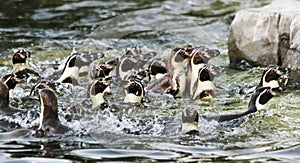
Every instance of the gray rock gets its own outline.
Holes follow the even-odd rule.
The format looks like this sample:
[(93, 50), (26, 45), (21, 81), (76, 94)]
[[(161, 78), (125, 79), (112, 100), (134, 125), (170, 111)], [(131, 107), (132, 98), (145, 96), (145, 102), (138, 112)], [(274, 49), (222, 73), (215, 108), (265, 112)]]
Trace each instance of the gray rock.
[(230, 27), (230, 32), (228, 42), (228, 47), (231, 66), (237, 68), (245, 68), (245, 63), (249, 64), (252, 66), (266, 66), (270, 64), (275, 64), (289, 67), (293, 70), (300, 69), (300, 0), (274, 0), (271, 4), (261, 8), (245, 9), (238, 12), (235, 17)]

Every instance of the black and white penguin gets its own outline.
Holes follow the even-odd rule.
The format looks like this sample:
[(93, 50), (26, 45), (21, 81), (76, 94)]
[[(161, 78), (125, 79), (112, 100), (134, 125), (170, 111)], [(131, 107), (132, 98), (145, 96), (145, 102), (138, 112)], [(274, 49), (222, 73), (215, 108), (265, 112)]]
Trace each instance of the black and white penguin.
[(188, 74), (188, 78), (189, 82), (188, 82), (190, 89), (189, 91), (190, 95), (194, 94), (194, 89), (193, 87), (197, 81), (198, 77), (198, 73), (200, 69), (201, 68), (205, 66), (211, 58), (218, 56), (220, 53), (220, 51), (216, 49), (208, 49), (208, 48), (204, 46), (199, 46), (201, 47), (194, 48), (191, 54), (191, 59), (189, 65)]
[(89, 96), (91, 100), (92, 104), (92, 109), (96, 108), (97, 107), (101, 107), (99, 108), (103, 109), (107, 107), (107, 103), (104, 97), (107, 93), (110, 93), (109, 86), (111, 83), (112, 77), (107, 77), (109, 78), (100, 78), (95, 80), (90, 84), (88, 89), (89, 91)]
[(199, 69), (198, 73), (198, 77), (197, 80), (194, 85), (191, 85), (193, 91), (192, 94), (192, 100), (198, 100), (196, 99), (205, 100), (211, 101), (214, 96), (215, 90), (215, 85), (213, 81), (214, 79), (214, 75), (216, 74), (214, 70), (214, 66), (204, 65), (203, 67)]
[(8, 74), (3, 76), (0, 80), (2, 82), (7, 85), (7, 86), (9, 89), (9, 97), (12, 98), (14, 97), (13, 89), (14, 89), (16, 85), (22, 81), (23, 79), (28, 78), (28, 74), (26, 73), (27, 74), (23, 74), (19, 73), (21, 74)]
[(136, 53), (135, 50), (130, 50), (130, 49), (126, 51), (125, 55), (123, 55), (120, 59), (119, 63), (116, 68), (116, 74), (123, 80), (125, 79), (127, 75), (128, 75), (133, 71), (139, 71), (149, 60), (155, 56), (156, 56), (156, 52), (150, 52), (143, 54)]
[(151, 81), (151, 79), (156, 80), (157, 80), (163, 77), (168, 71), (166, 67), (166, 64), (164, 59), (160, 58), (160, 59), (153, 60), (149, 65), (148, 69), (149, 75), (149, 81)]
[(124, 81), (127, 83), (124, 86), (124, 91), (125, 95), (124, 100), (125, 103), (130, 103), (141, 104), (144, 96), (145, 94), (144, 86), (143, 86), (142, 82), (136, 79), (131, 79), (127, 81)]
[(182, 119), (181, 128), (181, 132), (185, 134), (190, 134), (197, 133), (198, 131), (198, 123), (199, 115), (197, 111), (193, 108), (184, 108), (182, 111)]
[(80, 83), (78, 82), (80, 69), (85, 66), (89, 65), (89, 60), (81, 54), (79, 53), (72, 53), (68, 58), (65, 64), (64, 68), (60, 77), (57, 81), (63, 83), (69, 83), (75, 85)]
[(279, 90), (269, 87), (258, 87), (252, 95), (248, 104), (248, 110), (244, 112), (235, 114), (229, 114), (214, 116), (202, 116), (207, 120), (215, 120), (219, 122), (229, 121), (247, 115), (251, 113), (258, 112), (256, 111), (264, 109), (267, 103), (270, 99), (276, 95), (276, 92)]
[(265, 70), (264, 71), (259, 84), (257, 87), (269, 87), (278, 89), (282, 89), (279, 82), (279, 78), (283, 75), (287, 74), (292, 71), (288, 68), (284, 68), (279, 66), (270, 66)]
[[(200, 116), (208, 121), (212, 121), (213, 120), (218, 122), (222, 122), (229, 121), (248, 115), (264, 108), (269, 100), (276, 95), (276, 90), (272, 90), (272, 88), (270, 87), (261, 87), (257, 89), (256, 90), (252, 95), (248, 105), (248, 110), (245, 111), (245, 112), (233, 114), (225, 114), (212, 116), (206, 115), (200, 115)], [(181, 132), (186, 134), (190, 134), (197, 133), (198, 131), (198, 115), (199, 117), (197, 110), (193, 108), (184, 108), (182, 112), (182, 119)]]
[(96, 66), (91, 72), (91, 78), (94, 79), (101, 78), (105, 78), (110, 76), (110, 72), (116, 67), (118, 63), (120, 58), (115, 58), (117, 59), (113, 59), (102, 63), (100, 63), (97, 65)]
[(64, 134), (72, 130), (68, 127), (64, 126), (59, 120), (58, 115), (58, 107), (57, 98), (53, 91), (49, 89), (45, 88), (46, 89), (42, 89), (38, 90), (38, 93), (41, 105), (40, 122), (39, 127), (36, 134), (39, 136), (51, 135), (56, 134)]
[(2, 82), (0, 82), (0, 114), (10, 114), (15, 113), (23, 110), (15, 108), (11, 106), (10, 107), (9, 100), (9, 89), (7, 85)]
[(40, 76), (39, 73), (31, 68), (26, 61), (26, 59), (30, 57), (31, 54), (30, 51), (28, 51), (24, 49), (20, 49), (16, 51), (12, 54), (13, 71), (12, 69), (12, 73), (15, 74), (31, 74), (36, 76)]

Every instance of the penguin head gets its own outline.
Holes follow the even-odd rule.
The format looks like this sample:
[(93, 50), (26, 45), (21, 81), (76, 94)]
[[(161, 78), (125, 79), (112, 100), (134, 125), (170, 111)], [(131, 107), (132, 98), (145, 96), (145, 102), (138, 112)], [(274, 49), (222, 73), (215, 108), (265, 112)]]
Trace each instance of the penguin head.
[(264, 87), (269, 86), (273, 88), (277, 88), (279, 87), (279, 83), (278, 80), (281, 76), (290, 72), (291, 70), (289, 68), (285, 68), (278, 66), (269, 66), (263, 73), (262, 77), (261, 78), (261, 82), (260, 80), (259, 86), (260, 86)]
[(198, 122), (198, 119), (199, 115), (196, 109), (192, 108), (184, 108), (182, 111), (182, 122), (185, 123), (189, 123)]
[(195, 64), (207, 63), (210, 59), (219, 55), (220, 55), (220, 51), (216, 49), (210, 49), (204, 46), (199, 46), (201, 47), (194, 48), (193, 52), (191, 53), (192, 59), (192, 63)]
[(6, 84), (9, 89), (14, 89), (16, 85), (22, 81), (23, 79), (28, 77), (28, 74), (8, 74), (4, 76), (1, 79), (2, 82)]
[(142, 80), (147, 76), (149, 76), (148, 70), (144, 70), (140, 71), (133, 71), (125, 77), (125, 80), (136, 79), (141, 81)]
[(154, 77), (155, 79), (159, 79), (160, 78), (159, 75), (161, 75), (162, 77), (162, 75), (167, 73), (168, 70), (167, 70), (165, 61), (162, 59), (157, 59), (159, 60), (155, 60), (150, 63), (148, 69), (149, 81)]
[(20, 49), (16, 51), (15, 51), (12, 56), (12, 62), (13, 64), (22, 63), (26, 63), (26, 59), (29, 57), (30, 57), (31, 54), (30, 51), (28, 51), (24, 49)]
[(270, 87), (260, 87), (255, 90), (255, 91), (252, 95), (249, 103), (248, 110), (252, 111), (253, 112), (257, 112), (255, 111), (260, 110), (264, 108), (264, 107), (270, 99), (276, 95), (276, 92), (277, 90)]
[[(183, 49), (181, 48), (179, 49), (175, 52), (174, 59), (174, 60), (176, 63), (180, 63), (185, 61), (188, 61), (186, 60), (190, 58), (190, 54)], [(176, 50), (175, 48), (174, 51)]]
[(113, 77), (110, 77), (106, 78), (99, 78), (99, 79), (94, 81), (90, 86), (89, 90), (89, 94), (90, 96), (94, 96), (100, 93), (103, 94), (105, 93), (105, 89), (111, 84), (112, 78)]
[(110, 60), (106, 62), (102, 63), (99, 63), (96, 67), (92, 72), (92, 74), (91, 72), (92, 78), (103, 78), (108, 77), (110, 72), (115, 68), (119, 61), (119, 58), (115, 58), (117, 59)]
[(216, 73), (213, 66), (211, 66), (205, 65), (204, 67), (200, 68), (198, 74), (198, 78), (201, 82), (208, 81), (213, 81), (214, 79), (214, 77)]
[(135, 47), (131, 48), (127, 48), (125, 51), (125, 56), (137, 56), (141, 54), (141, 49), (138, 47)]

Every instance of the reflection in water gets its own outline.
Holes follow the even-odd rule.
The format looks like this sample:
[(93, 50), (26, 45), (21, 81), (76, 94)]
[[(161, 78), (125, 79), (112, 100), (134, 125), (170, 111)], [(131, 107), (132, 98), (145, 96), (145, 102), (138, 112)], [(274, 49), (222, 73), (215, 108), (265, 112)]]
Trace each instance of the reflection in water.
[[(219, 124), (215, 122), (199, 122), (199, 135), (190, 136), (182, 135), (177, 132), (180, 124), (180, 108), (186, 105), (197, 108), (200, 114), (234, 113), (246, 109), (249, 98), (242, 97), (238, 94), (240, 89), (257, 85), (262, 69), (254, 68), (247, 71), (238, 71), (227, 68), (228, 62), (225, 45), (228, 32), (228, 27), (235, 11), (243, 8), (261, 6), (268, 2), (254, 1), (236, 1), (232, 0), (218, 1), (198, 1), (194, 0), (186, 1), (177, 0), (173, 1), (65, 1), (21, 1), (3, 1), (0, 6), (0, 32), (3, 39), (0, 40), (1, 68), (1, 76), (11, 71), (10, 55), (13, 49), (21, 47), (27, 48), (32, 51), (32, 57), (28, 61), (47, 79), (56, 80), (58, 76), (50, 76), (55, 72), (62, 69), (66, 57), (72, 50), (92, 52), (103, 51), (107, 60), (123, 55), (125, 47), (139, 46), (146, 52), (154, 50), (158, 53), (157, 57), (164, 57), (174, 47), (188, 43), (216, 47), (221, 50), (222, 55), (212, 60), (211, 63), (221, 66), (226, 70), (214, 80), (218, 87), (216, 101), (211, 105), (192, 102), (188, 99), (174, 99), (168, 96), (160, 96), (150, 93), (146, 95), (144, 106), (136, 106), (122, 103), (121, 96), (121, 89), (118, 84), (112, 84), (113, 96), (107, 97), (110, 104), (110, 112), (96, 111), (70, 117), (67, 109), (71, 104), (79, 106), (86, 102), (86, 86), (88, 82), (84, 81), (82, 86), (66, 87), (60, 88), (58, 92), (59, 106), (59, 119), (66, 125), (72, 128), (76, 134), (56, 137), (42, 138), (35, 138), (30, 135), (38, 126), (38, 120), (40, 107), (37, 97), (28, 96), (34, 80), (27, 83), (21, 83), (15, 90), (15, 98), (11, 100), (11, 105), (29, 110), (26, 115), (22, 114), (16, 114), (12, 116), (0, 116), (1, 124), (0, 145), (0, 160), (23, 161), (48, 161), (63, 162), (71, 160), (114, 160), (126, 161), (149, 160), (214, 161), (237, 160), (241, 161), (277, 159), (286, 161), (299, 158), (296, 153), (300, 151), (297, 142), (299, 138), (298, 112), (299, 102), (299, 92), (288, 90), (270, 102), (265, 110), (236, 122), (231, 122)], [(18, 128), (28, 128), (10, 132)], [(238, 124), (240, 127), (231, 127)]]

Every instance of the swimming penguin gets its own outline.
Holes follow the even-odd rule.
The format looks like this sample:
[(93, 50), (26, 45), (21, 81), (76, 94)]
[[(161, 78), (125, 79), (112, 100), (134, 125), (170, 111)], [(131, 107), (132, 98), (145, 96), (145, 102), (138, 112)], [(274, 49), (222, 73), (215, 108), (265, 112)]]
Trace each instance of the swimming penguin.
[(9, 97), (12, 98), (14, 97), (13, 89), (14, 89), (16, 85), (22, 81), (22, 79), (27, 78), (28, 78), (28, 74), (8, 74), (4, 76), (0, 79), (1, 83), (2, 82), (7, 85), (7, 86), (9, 89)]
[(39, 73), (34, 70), (30, 67), (26, 61), (26, 59), (30, 57), (31, 53), (28, 51), (24, 49), (20, 49), (16, 51), (12, 54), (13, 71), (12, 69), (12, 73), (15, 74), (31, 74), (36, 76), (40, 76)]
[(2, 82), (0, 82), (0, 114), (10, 114), (15, 113), (23, 110), (15, 108), (11, 106), (10, 107), (9, 100), (9, 89), (7, 85)]
[(164, 59), (160, 58), (160, 59), (153, 60), (149, 65), (148, 69), (149, 75), (149, 81), (151, 81), (151, 79), (156, 80), (157, 80), (164, 76), (168, 71), (166, 67), (166, 64)]
[(192, 134), (196, 132), (198, 132), (198, 122), (199, 116), (198, 112), (194, 109), (188, 108), (184, 108), (182, 111), (182, 119), (181, 128), (181, 132), (185, 134)]
[[(207, 121), (211, 121), (213, 120), (218, 122), (222, 122), (229, 121), (239, 118), (258, 111), (264, 108), (269, 100), (276, 95), (276, 90), (272, 90), (272, 88), (270, 87), (261, 87), (257, 89), (256, 90), (252, 95), (248, 105), (248, 110), (245, 111), (245, 112), (233, 114), (227, 114), (211, 116), (205, 115), (200, 115), (200, 117), (206, 119)], [(195, 108), (189, 109), (191, 108), (184, 108), (182, 112), (182, 124), (181, 129), (182, 133), (188, 133), (186, 134), (194, 133), (198, 131), (198, 113)]]
[(83, 57), (83, 55), (79, 53), (72, 53), (68, 58), (65, 64), (64, 68), (60, 77), (57, 81), (63, 83), (69, 83), (74, 85), (80, 84), (78, 83), (80, 68), (82, 68), (84, 66), (86, 66), (89, 62), (87, 58)]
[(213, 83), (215, 73), (214, 68), (213, 66), (205, 65), (203, 67), (199, 69), (198, 73), (198, 77), (196, 83), (195, 81), (195, 85), (191, 85), (192, 89), (193, 89), (192, 96), (192, 100), (198, 100), (196, 99), (207, 100), (211, 100), (214, 96), (215, 91), (215, 87), (214, 82)]
[(103, 63), (99, 63), (94, 70), (91, 71), (91, 78), (93, 79), (100, 78), (104, 78), (109, 77), (110, 72), (116, 67), (119, 61), (119, 58), (115, 58), (117, 59), (110, 60)]
[(129, 49), (120, 59), (118, 64), (116, 68), (116, 73), (122, 80), (126, 79), (124, 78), (133, 71), (139, 71), (149, 60), (155, 56), (156, 56), (156, 52), (150, 52), (143, 54), (139, 54)]
[(124, 86), (124, 91), (125, 95), (124, 102), (126, 103), (130, 103), (141, 104), (144, 96), (145, 94), (144, 87), (140, 80), (134, 79), (129, 79), (131, 80), (125, 81), (127, 83)]
[(108, 91), (109, 93), (110, 91), (109, 85), (111, 84), (112, 77), (107, 77), (109, 78), (100, 78), (96, 80), (94, 80), (91, 84), (88, 89), (89, 91), (89, 96), (92, 102), (92, 109), (96, 108), (97, 107), (101, 107), (99, 108), (103, 109), (107, 107), (107, 103), (104, 97)]
[(208, 48), (204, 46), (200, 46), (200, 47), (194, 49), (191, 54), (191, 59), (189, 63), (188, 76), (188, 84), (190, 88), (190, 95), (194, 94), (194, 89), (193, 87), (197, 81), (198, 77), (198, 73), (200, 69), (200, 68), (204, 67), (205, 63), (206, 65), (210, 59), (219, 55), (220, 53), (220, 51), (216, 49), (208, 49)]
[(61, 124), (58, 117), (58, 107), (57, 100), (56, 96), (52, 90), (45, 88), (46, 89), (42, 89), (38, 90), (38, 93), (41, 104), (40, 123), (37, 132), (37, 136), (42, 136), (56, 134), (64, 134), (70, 131), (71, 131), (71, 129)]
[(223, 115), (213, 116), (202, 116), (207, 120), (215, 120), (219, 122), (229, 121), (247, 115), (251, 113), (257, 112), (258, 110), (262, 110), (266, 105), (269, 100), (277, 94), (275, 93), (279, 90), (269, 87), (258, 87), (252, 95), (248, 104), (248, 110), (244, 112), (240, 113)]

